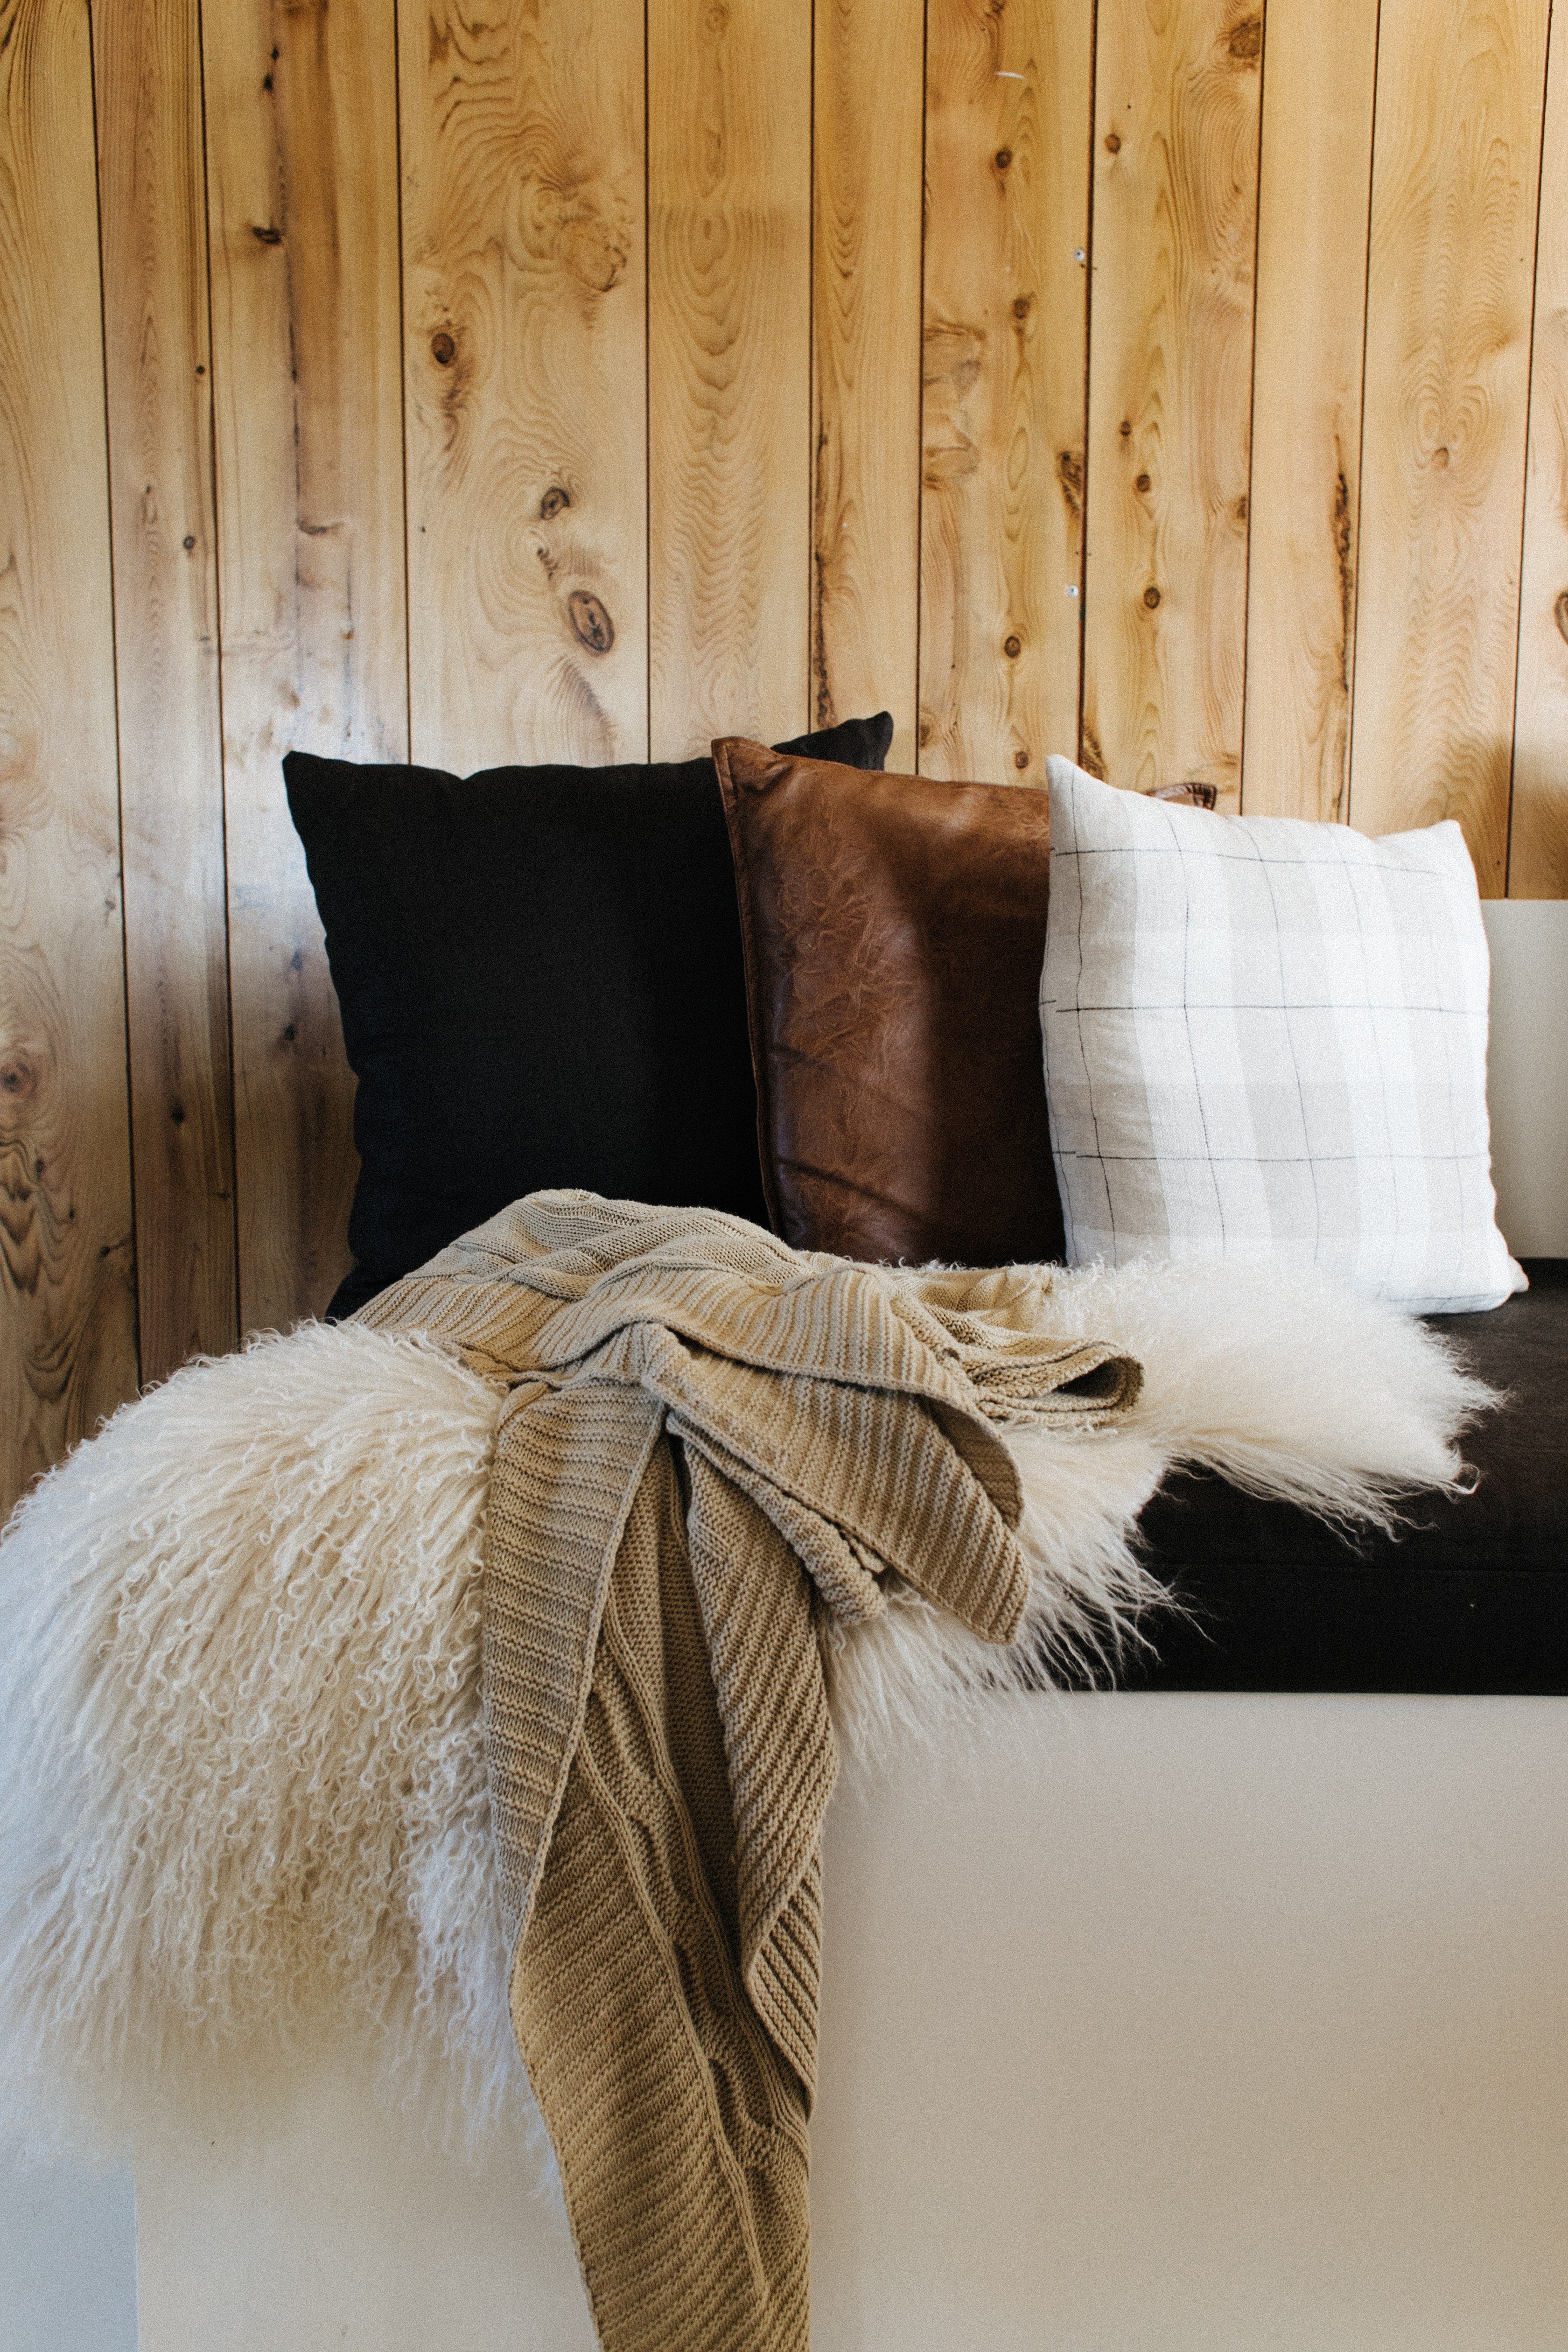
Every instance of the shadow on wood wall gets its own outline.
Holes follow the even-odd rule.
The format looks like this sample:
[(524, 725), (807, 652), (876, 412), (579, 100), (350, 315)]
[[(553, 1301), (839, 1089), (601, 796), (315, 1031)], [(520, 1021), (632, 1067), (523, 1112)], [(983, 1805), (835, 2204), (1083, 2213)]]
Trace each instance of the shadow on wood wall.
[(352, 1093), (316, 917), (280, 788), (284, 748), (443, 765), (683, 757), (722, 730), (767, 736), (889, 705), (896, 767), (1035, 783), (1056, 748), (1136, 790), (1195, 777), (1234, 810), (1346, 818), (1373, 834), (1457, 815), (1488, 894), (1568, 895), (1568, 9), (1538, 0), (0, 0), (0, 1493), (8, 1496), (143, 1379), (324, 1304), (344, 1265)]

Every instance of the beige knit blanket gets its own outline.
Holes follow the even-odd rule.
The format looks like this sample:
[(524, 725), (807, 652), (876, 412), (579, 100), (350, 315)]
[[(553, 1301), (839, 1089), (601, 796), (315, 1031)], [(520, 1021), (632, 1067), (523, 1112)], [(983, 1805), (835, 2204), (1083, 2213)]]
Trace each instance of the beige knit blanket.
[(791, 2352), (808, 2344), (807, 2125), (815, 2082), (821, 1921), (820, 1828), (837, 1767), (818, 1640), (827, 1613), (852, 1624), (886, 1606), (880, 1579), (894, 1571), (990, 1643), (1012, 1639), (1027, 1600), (1017, 1475), (995, 1424), (1113, 1419), (1136, 1397), (1139, 1367), (1108, 1344), (1039, 1338), (1042, 1279), (1028, 1273), (903, 1275), (795, 1252), (742, 1220), (554, 1192), (521, 1201), (363, 1309), (363, 1322), (447, 1335), (472, 1368), (508, 1385), (488, 1512), (483, 1656), (488, 1767), (517, 2038), (554, 2147), (600, 2340), (613, 2352)]

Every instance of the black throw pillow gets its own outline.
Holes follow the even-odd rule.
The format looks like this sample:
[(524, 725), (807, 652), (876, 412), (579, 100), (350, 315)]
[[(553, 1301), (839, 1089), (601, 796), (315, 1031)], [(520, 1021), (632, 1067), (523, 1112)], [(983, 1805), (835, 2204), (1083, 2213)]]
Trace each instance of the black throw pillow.
[[(505, 766), (461, 779), (430, 768), (358, 764), (291, 751), (283, 761), (290, 814), (304, 845), (358, 1090), (353, 1128), (362, 1163), (347, 1237), (358, 1263), (327, 1311), (342, 1317), (516, 1198), (541, 1188), (574, 1185), (611, 1196), (727, 1210), (764, 1224), (742, 941), (726, 823), (712, 761), (600, 768)], [(780, 749), (869, 770), (883, 767), (893, 723), (886, 713), (806, 736)]]

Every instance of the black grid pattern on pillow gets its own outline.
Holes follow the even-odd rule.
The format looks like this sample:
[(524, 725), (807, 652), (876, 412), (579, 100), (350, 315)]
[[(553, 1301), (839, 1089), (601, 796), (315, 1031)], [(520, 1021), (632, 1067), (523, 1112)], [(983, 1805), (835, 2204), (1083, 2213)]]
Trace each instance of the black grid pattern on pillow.
[(1070, 1261), (1292, 1256), (1328, 1265), (1358, 1290), (1425, 1312), (1495, 1306), (1522, 1281), (1496, 1227), (1486, 1094), (1489, 960), (1473, 870), (1457, 824), (1372, 841), (1339, 824), (1214, 816), (1110, 788), (1056, 759), (1051, 761), (1051, 898), (1040, 1003), (1047, 1094)]

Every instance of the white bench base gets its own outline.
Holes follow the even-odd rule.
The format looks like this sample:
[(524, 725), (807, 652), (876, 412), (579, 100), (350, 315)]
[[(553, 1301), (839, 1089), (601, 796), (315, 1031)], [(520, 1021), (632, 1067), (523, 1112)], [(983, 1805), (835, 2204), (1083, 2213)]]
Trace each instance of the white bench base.
[[(870, 1797), (841, 1792), (829, 1821), (821, 2097), (814, 2134), (814, 2352), (1559, 2352), (1568, 2323), (1568, 1700), (1152, 1696), (1003, 1701), (972, 1770), (958, 1778), (914, 1762)], [(511, 2163), (476, 2178), (418, 2155), (343, 2078), (301, 2099), (289, 2139), (263, 2158), (194, 2138), (187, 2165), (139, 2183), (142, 2352), (593, 2352), (571, 2247)], [(24, 2352), (68, 2352), (41, 2335)]]

